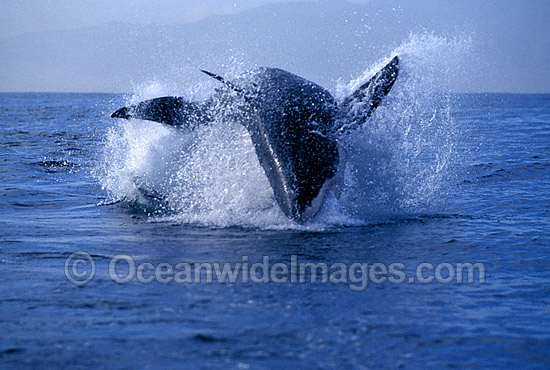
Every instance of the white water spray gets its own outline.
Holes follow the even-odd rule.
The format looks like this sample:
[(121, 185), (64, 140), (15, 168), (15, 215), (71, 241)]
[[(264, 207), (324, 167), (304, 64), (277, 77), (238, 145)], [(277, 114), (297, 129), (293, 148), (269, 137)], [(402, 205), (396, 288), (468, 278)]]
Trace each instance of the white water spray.
[[(331, 194), (326, 200), (323, 209), (315, 219), (305, 225), (299, 225), (287, 219), (278, 207), (266, 177), (259, 163), (249, 136), (244, 127), (237, 122), (217, 121), (213, 125), (188, 132), (164, 126), (158, 123), (135, 120), (116, 123), (109, 131), (105, 141), (103, 162), (97, 172), (98, 179), (114, 200), (123, 199), (158, 213), (151, 219), (220, 227), (243, 226), (266, 228), (288, 228), (321, 229), (333, 226), (366, 224), (385, 220), (389, 217), (400, 217), (429, 212), (440, 203), (448, 189), (448, 167), (456, 155), (454, 147), (456, 132), (451, 114), (452, 100), (447, 81), (465, 62), (470, 41), (464, 38), (451, 40), (430, 35), (414, 36), (391, 54), (400, 56), (400, 74), (392, 90), (370, 120), (361, 128), (341, 139), (347, 155), (340, 199)], [(344, 97), (367, 80), (388, 61), (382, 60), (356, 80), (337, 87), (336, 97)], [(132, 98), (132, 102), (173, 92), (173, 86), (164, 91), (162, 85), (155, 83), (143, 88)], [(160, 203), (146, 204), (152, 195), (163, 199)], [(186, 98), (191, 98), (200, 88), (187, 90)]]

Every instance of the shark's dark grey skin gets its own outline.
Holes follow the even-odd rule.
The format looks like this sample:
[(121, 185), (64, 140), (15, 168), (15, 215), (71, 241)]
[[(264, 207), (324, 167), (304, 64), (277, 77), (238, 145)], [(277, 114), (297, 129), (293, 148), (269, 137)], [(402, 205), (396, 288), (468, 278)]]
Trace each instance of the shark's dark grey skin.
[(116, 110), (111, 117), (144, 119), (189, 129), (208, 124), (215, 119), (226, 116), (234, 119), (243, 124), (250, 134), (260, 163), (266, 174), (280, 208), (288, 217), (300, 221), (313, 217), (318, 211), (322, 203), (325, 191), (335, 177), (340, 163), (338, 139), (341, 134), (357, 128), (366, 121), (380, 103), (383, 97), (388, 94), (398, 75), (398, 58), (397, 56), (371, 79), (342, 101), (337, 101), (327, 90), (312, 82), (281, 69), (264, 67), (251, 70), (231, 82), (209, 72), (204, 72), (224, 83), (225, 87), (217, 90), (213, 97), (203, 102), (190, 102), (178, 97), (161, 97)]

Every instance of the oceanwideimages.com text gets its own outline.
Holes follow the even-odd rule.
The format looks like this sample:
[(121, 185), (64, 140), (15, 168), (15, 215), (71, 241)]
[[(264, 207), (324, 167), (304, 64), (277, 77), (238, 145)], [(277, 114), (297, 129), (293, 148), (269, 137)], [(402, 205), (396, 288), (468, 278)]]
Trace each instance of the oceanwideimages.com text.
[[(263, 256), (261, 261), (252, 261), (245, 255), (237, 262), (177, 262), (179, 263), (137, 261), (132, 256), (120, 254), (110, 259), (106, 273), (111, 280), (118, 284), (127, 284), (133, 282), (144, 284), (158, 283), (163, 284), (231, 284), (242, 283), (265, 284), (346, 284), (353, 291), (365, 291), (370, 284), (429, 284), (433, 283), (446, 284), (466, 284), (485, 283), (486, 273), (484, 263), (440, 263), (436, 265), (427, 262), (416, 265), (412, 274), (405, 264), (397, 262), (388, 264), (377, 262), (373, 263), (361, 262), (348, 263), (336, 262), (332, 263), (299, 261), (299, 255), (291, 255), (287, 262), (273, 262), (271, 256)], [(69, 281), (76, 285), (84, 285), (92, 281), (96, 274), (95, 260), (88, 253), (77, 252), (70, 255), (65, 262), (65, 275)]]

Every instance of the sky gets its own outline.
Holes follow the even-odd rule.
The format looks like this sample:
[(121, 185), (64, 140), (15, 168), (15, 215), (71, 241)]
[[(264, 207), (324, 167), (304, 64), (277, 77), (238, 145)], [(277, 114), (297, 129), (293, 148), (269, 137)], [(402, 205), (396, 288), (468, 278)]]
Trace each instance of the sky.
[(29, 32), (37, 32), (78, 29), (84, 27), (95, 26), (115, 21), (142, 24), (182, 24), (196, 22), (213, 15), (235, 14), (244, 10), (270, 3), (288, 2), (290, 0), (238, 0), (234, 1), (216, 0), (125, 0), (3, 0), (0, 4), (0, 35), (11, 36)]
[[(0, 64), (3, 70), (0, 74), (0, 91), (127, 92), (132, 92), (145, 85), (163, 84), (176, 91), (203, 78), (197, 68), (208, 68), (231, 75), (234, 70), (260, 65), (284, 68), (333, 89), (342, 80), (348, 81), (358, 76), (373, 64), (406, 47), (413, 39), (434, 37), (441, 40), (438, 51), (431, 56), (448, 65), (446, 87), (452, 92), (550, 93), (550, 1), (546, 0), (301, 0), (205, 0), (121, 1), (103, 0), (1, 0), (0, 5)], [(431, 48), (428, 41), (420, 47)]]

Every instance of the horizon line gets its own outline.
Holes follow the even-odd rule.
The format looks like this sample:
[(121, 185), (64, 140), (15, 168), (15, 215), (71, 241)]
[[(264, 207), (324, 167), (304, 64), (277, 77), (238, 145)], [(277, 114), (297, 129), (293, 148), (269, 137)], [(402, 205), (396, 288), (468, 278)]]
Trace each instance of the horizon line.
[[(46, 91), (43, 90), (39, 91), (4, 91), (0, 90), (0, 94), (83, 94), (112, 95), (135, 95), (135, 92), (112, 92), (90, 91), (54, 91), (56, 90)], [(437, 92), (434, 94), (445, 94), (476, 95), (482, 95), (486, 94), (499, 95), (550, 95), (550, 91), (546, 92), (501, 92), (497, 91), (465, 92), (458, 92), (454, 91), (452, 92)]]

